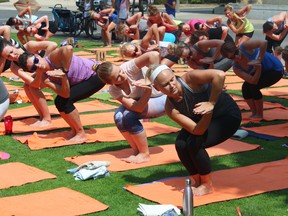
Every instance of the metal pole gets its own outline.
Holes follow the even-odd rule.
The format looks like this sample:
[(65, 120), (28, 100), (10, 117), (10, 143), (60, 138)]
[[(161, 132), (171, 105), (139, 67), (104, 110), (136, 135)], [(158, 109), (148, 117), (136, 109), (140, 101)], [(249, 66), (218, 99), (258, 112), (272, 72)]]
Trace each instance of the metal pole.
[(176, 12), (179, 13), (180, 11), (180, 0), (176, 0)]

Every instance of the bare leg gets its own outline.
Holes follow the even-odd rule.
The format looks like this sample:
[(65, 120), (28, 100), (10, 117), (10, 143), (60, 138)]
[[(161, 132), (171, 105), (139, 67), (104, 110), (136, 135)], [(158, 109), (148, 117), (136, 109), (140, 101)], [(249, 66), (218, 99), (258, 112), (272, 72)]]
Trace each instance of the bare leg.
[(250, 40), (251, 38), (244, 35), (244, 36), (241, 37), (238, 42), (238, 47), (244, 42)]
[(200, 186), (201, 182), (200, 175), (198, 174), (194, 174), (196, 175), (192, 175), (193, 181), (194, 179), (194, 184), (191, 186), (196, 187)]
[(3, 25), (5, 26), (1, 26), (0, 29), (0, 35), (2, 35), (5, 39), (10, 40), (11, 34), (11, 27), (7, 25)]
[[(146, 133), (145, 131), (142, 132), (138, 134), (130, 134), (130, 138), (131, 137), (133, 141), (131, 142), (135, 144), (139, 153), (134, 157), (133, 157), (128, 160), (124, 160), (123, 158), (124, 161), (134, 163), (141, 163), (149, 161), (150, 159), (148, 144)], [(133, 160), (130, 160), (131, 159)]]
[(20, 31), (18, 31), (17, 36), (20, 42), (24, 45), (26, 42), (26, 40), (24, 38), (24, 34), (25, 36), (24, 32)]
[(200, 178), (201, 182), (200, 185), (196, 187), (192, 187), (193, 193), (196, 196), (201, 196), (211, 193), (213, 193), (213, 187), (211, 175), (210, 173), (206, 175), (201, 175)]
[(67, 114), (63, 112), (60, 113), (64, 120), (68, 123), (72, 130), (72, 132), (71, 139), (69, 136), (69, 141), (74, 142), (82, 143), (86, 141), (87, 139), (84, 129), (81, 123), (80, 117), (77, 109), (74, 109), (73, 111), (68, 114)]
[(254, 100), (252, 99), (247, 99), (249, 100), (245, 100), (249, 107), (252, 113), (250, 117), (253, 117), (256, 113), (256, 108), (254, 102)]
[(51, 117), (47, 104), (46, 99), (43, 93), (40, 89), (33, 88), (27, 85), (24, 85), (24, 89), (27, 96), (28, 97), (38, 113), (40, 118), (39, 121), (35, 122), (29, 126), (44, 127), (51, 125)]
[(263, 99), (258, 99), (260, 100), (254, 100), (255, 110), (256, 111), (254, 116), (252, 117), (255, 118), (261, 118), (262, 120), (263, 116)]
[(105, 30), (101, 29), (101, 34), (104, 44), (105, 47), (107, 45), (107, 41), (106, 32)]

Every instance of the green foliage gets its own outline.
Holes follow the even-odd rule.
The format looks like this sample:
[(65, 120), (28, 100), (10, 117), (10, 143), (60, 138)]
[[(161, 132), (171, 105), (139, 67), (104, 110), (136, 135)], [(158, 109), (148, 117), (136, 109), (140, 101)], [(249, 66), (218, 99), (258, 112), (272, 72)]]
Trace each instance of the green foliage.
[[(136, 208), (139, 203), (154, 204), (154, 203), (134, 195), (124, 190), (123, 187), (128, 184), (139, 184), (148, 182), (173, 176), (184, 176), (188, 174), (182, 164), (178, 163), (156, 166), (122, 172), (115, 172), (111, 173), (111, 177), (96, 180), (80, 181), (75, 181), (72, 174), (65, 173), (67, 169), (75, 167), (75, 165), (64, 160), (65, 157), (90, 154), (129, 148), (128, 144), (124, 141), (104, 143), (97, 143), (69, 146), (32, 151), (27, 146), (22, 144), (8, 136), (1, 136), (0, 149), (11, 154), (11, 159), (0, 161), (0, 164), (11, 162), (21, 162), (49, 172), (57, 176), (57, 179), (45, 180), (21, 186), (0, 190), (0, 197), (4, 197), (32, 193), (62, 187), (67, 187), (85, 194), (92, 197), (109, 206), (108, 210), (90, 215), (105, 216), (129, 216), (136, 215)], [(287, 205), (287, 199), (288, 189), (284, 190), (271, 192), (255, 196), (206, 205), (195, 208), (195, 216), (226, 216), (237, 215), (235, 208), (239, 206), (243, 215), (248, 216), (270, 216), (287, 215), (288, 210)], [(243, 141), (249, 143), (260, 145), (262, 149), (212, 158), (213, 171), (227, 169), (283, 159), (287, 156), (287, 150), (280, 145), (288, 142), (287, 138), (272, 141), (268, 141), (251, 137), (247, 137)], [(149, 139), (149, 145), (154, 146), (173, 143), (178, 133), (156, 136)], [(75, 51), (98, 47), (102, 45), (102, 41), (94, 41), (79, 39), (79, 43), (83, 45), (83, 48), (75, 48)], [(176, 123), (166, 116), (153, 120), (164, 124), (179, 127)], [(281, 99), (274, 97), (265, 97), (265, 101), (270, 101), (279, 102), (288, 107), (288, 100)], [(59, 44), (66, 37), (62, 36), (59, 36), (51, 38)], [(104, 93), (99, 96), (104, 101), (109, 97), (108, 93)], [(14, 104), (9, 107), (14, 108), (26, 106), (26, 104)], [(241, 95), (239, 91), (231, 91), (230, 93)], [(242, 184), (249, 184), (249, 178), (248, 180)], [(15, 33), (11, 37), (16, 38)], [(7, 78), (3, 81), (9, 81)]]

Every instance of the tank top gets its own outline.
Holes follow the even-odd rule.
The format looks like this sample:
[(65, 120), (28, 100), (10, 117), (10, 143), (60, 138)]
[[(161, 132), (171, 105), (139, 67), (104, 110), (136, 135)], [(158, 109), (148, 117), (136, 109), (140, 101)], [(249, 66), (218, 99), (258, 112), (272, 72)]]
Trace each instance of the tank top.
[[(68, 79), (71, 86), (75, 85), (85, 80), (87, 80), (92, 76), (96, 75), (96, 74), (92, 69), (93, 64), (94, 64), (97, 62), (94, 60), (86, 58), (82, 58), (78, 56), (73, 56), (71, 62), (68, 73), (67, 74)], [(45, 59), (54, 69), (61, 69), (54, 64), (53, 64), (47, 56)], [(56, 83), (61, 83), (59, 79), (56, 79), (52, 77), (49, 77), (49, 80)]]
[[(260, 74), (265, 74), (277, 71), (282, 73), (283, 69), (284, 71), (283, 65), (279, 59), (270, 53), (266, 52), (261, 62), (262, 68), (262, 73)], [(259, 48), (255, 49), (253, 53), (251, 54), (244, 49), (243, 45), (239, 45), (241, 46), (239, 48), (242, 52), (250, 61), (258, 59), (260, 53), (260, 49)], [(245, 70), (238, 64), (234, 63), (234, 66), (239, 69), (249, 74), (252, 74), (253, 76), (254, 70), (253, 66), (249, 66), (247, 70)]]
[[(254, 31), (254, 27), (250, 21), (246, 18), (243, 19), (243, 20), (245, 23), (244, 28), (238, 33), (242, 34), (246, 33), (250, 33)], [(242, 22), (240, 18), (236, 13), (235, 15), (237, 19), (236, 23), (234, 23), (235, 27), (238, 28), (242, 25)]]
[[(196, 104), (200, 102), (209, 101), (209, 99), (211, 92), (211, 86), (212, 85), (208, 84), (203, 85), (202, 90), (198, 92), (193, 91), (180, 77), (176, 77), (176, 78), (180, 83), (182, 88), (183, 94), (183, 98), (182, 100), (177, 102), (175, 101), (171, 98), (167, 98), (174, 106), (180, 113), (188, 117), (194, 121), (199, 122), (202, 116), (203, 115), (194, 114), (193, 112), (193, 108), (194, 110)], [(241, 113), (237, 104), (236, 103), (226, 92), (222, 91), (217, 102), (216, 103), (213, 112), (213, 118), (216, 118), (225, 115), (230, 115), (235, 117), (236, 118), (241, 119)]]

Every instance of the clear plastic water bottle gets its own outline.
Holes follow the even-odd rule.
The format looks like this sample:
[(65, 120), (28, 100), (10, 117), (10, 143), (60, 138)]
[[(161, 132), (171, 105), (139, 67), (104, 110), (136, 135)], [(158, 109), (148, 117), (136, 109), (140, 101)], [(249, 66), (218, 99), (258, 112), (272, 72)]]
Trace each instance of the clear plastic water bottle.
[(191, 187), (191, 181), (190, 179), (186, 179), (185, 182), (185, 186), (183, 196), (183, 215), (186, 216), (192, 216), (193, 214), (193, 193)]

